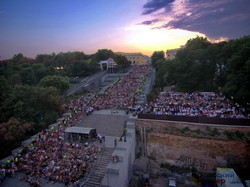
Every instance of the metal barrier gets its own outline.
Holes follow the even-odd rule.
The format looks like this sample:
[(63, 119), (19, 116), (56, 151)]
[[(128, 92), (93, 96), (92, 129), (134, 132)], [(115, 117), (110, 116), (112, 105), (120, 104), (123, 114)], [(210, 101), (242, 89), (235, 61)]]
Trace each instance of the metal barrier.
[(181, 116), (167, 115), (163, 115), (149, 114), (141, 113), (139, 114), (138, 115), (138, 119), (144, 119), (163, 120), (173, 121), (190, 122), (196, 123), (213, 124), (230, 125), (249, 126), (250, 126), (250, 119), (234, 118), (218, 118), (201, 116), (197, 116), (193, 117), (189, 116)]

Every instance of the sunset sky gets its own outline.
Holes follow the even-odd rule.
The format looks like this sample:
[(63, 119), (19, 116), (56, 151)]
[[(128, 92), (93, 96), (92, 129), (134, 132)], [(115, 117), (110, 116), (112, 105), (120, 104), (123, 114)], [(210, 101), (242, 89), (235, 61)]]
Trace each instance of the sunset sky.
[(14, 54), (21, 53), (25, 56), (30, 57), (34, 57), (38, 54), (47, 54), (72, 51), (82, 51), (87, 54), (95, 53), (99, 49), (105, 48), (113, 50), (115, 52), (141, 52), (150, 56), (153, 51), (177, 48), (181, 45), (185, 44), (188, 39), (198, 36), (207, 36), (212, 41), (217, 41), (237, 38), (250, 34), (250, 0), (140, 0), (0, 0), (0, 59), (4, 59), (11, 58)]

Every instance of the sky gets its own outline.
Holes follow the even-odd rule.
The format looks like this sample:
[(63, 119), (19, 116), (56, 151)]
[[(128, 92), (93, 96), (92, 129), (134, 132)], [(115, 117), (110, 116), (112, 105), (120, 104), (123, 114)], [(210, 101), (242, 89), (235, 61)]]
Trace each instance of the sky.
[(99, 49), (110, 49), (115, 52), (141, 52), (146, 55), (151, 56), (154, 51), (164, 50), (177, 48), (185, 44), (188, 40), (197, 36), (207, 37), (212, 42), (216, 42), (226, 40), (239, 38), (250, 34), (250, 0), (0, 0), (0, 60), (12, 58), (14, 54), (21, 53), (25, 56), (33, 58), (39, 54), (47, 54), (74, 51), (82, 51), (87, 54), (95, 53)]

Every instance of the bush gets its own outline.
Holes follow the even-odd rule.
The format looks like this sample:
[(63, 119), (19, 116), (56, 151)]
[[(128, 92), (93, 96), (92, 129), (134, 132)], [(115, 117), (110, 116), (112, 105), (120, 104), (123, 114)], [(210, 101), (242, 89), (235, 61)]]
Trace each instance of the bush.
[(166, 168), (168, 169), (172, 166), (170, 164), (166, 163), (161, 163), (160, 167), (162, 168)]
[(148, 158), (155, 161), (156, 159), (156, 158), (152, 156), (148, 156)]
[(220, 135), (220, 134), (217, 128), (214, 128), (213, 131), (211, 131), (210, 135), (212, 136), (219, 135)]
[(189, 127), (186, 127), (181, 129), (180, 128), (180, 132), (183, 134), (187, 132), (188, 131), (190, 131)]
[(211, 129), (208, 125), (206, 128), (207, 131), (211, 131)]
[(201, 133), (200, 129), (198, 129), (194, 131), (195, 133), (200, 134)]
[(233, 139), (233, 133), (231, 132), (226, 131), (225, 130), (224, 135), (226, 135), (228, 139)]
[(136, 159), (139, 159), (141, 156), (141, 152), (138, 152), (136, 155)]
[(237, 130), (235, 133), (235, 136), (239, 139), (243, 139), (245, 135), (243, 135), (245, 134)]

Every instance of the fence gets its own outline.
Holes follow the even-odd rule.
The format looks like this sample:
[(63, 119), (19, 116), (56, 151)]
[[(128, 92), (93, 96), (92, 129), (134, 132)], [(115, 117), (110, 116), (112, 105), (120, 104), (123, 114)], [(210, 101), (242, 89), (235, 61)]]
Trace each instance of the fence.
[(189, 116), (181, 116), (165, 115), (161, 115), (151, 114), (141, 113), (137, 115), (139, 119), (145, 119), (164, 120), (174, 121), (189, 122), (198, 123), (213, 124), (230, 125), (249, 126), (250, 126), (250, 119), (245, 119), (227, 118), (217, 118), (201, 116), (197, 116), (193, 117)]

